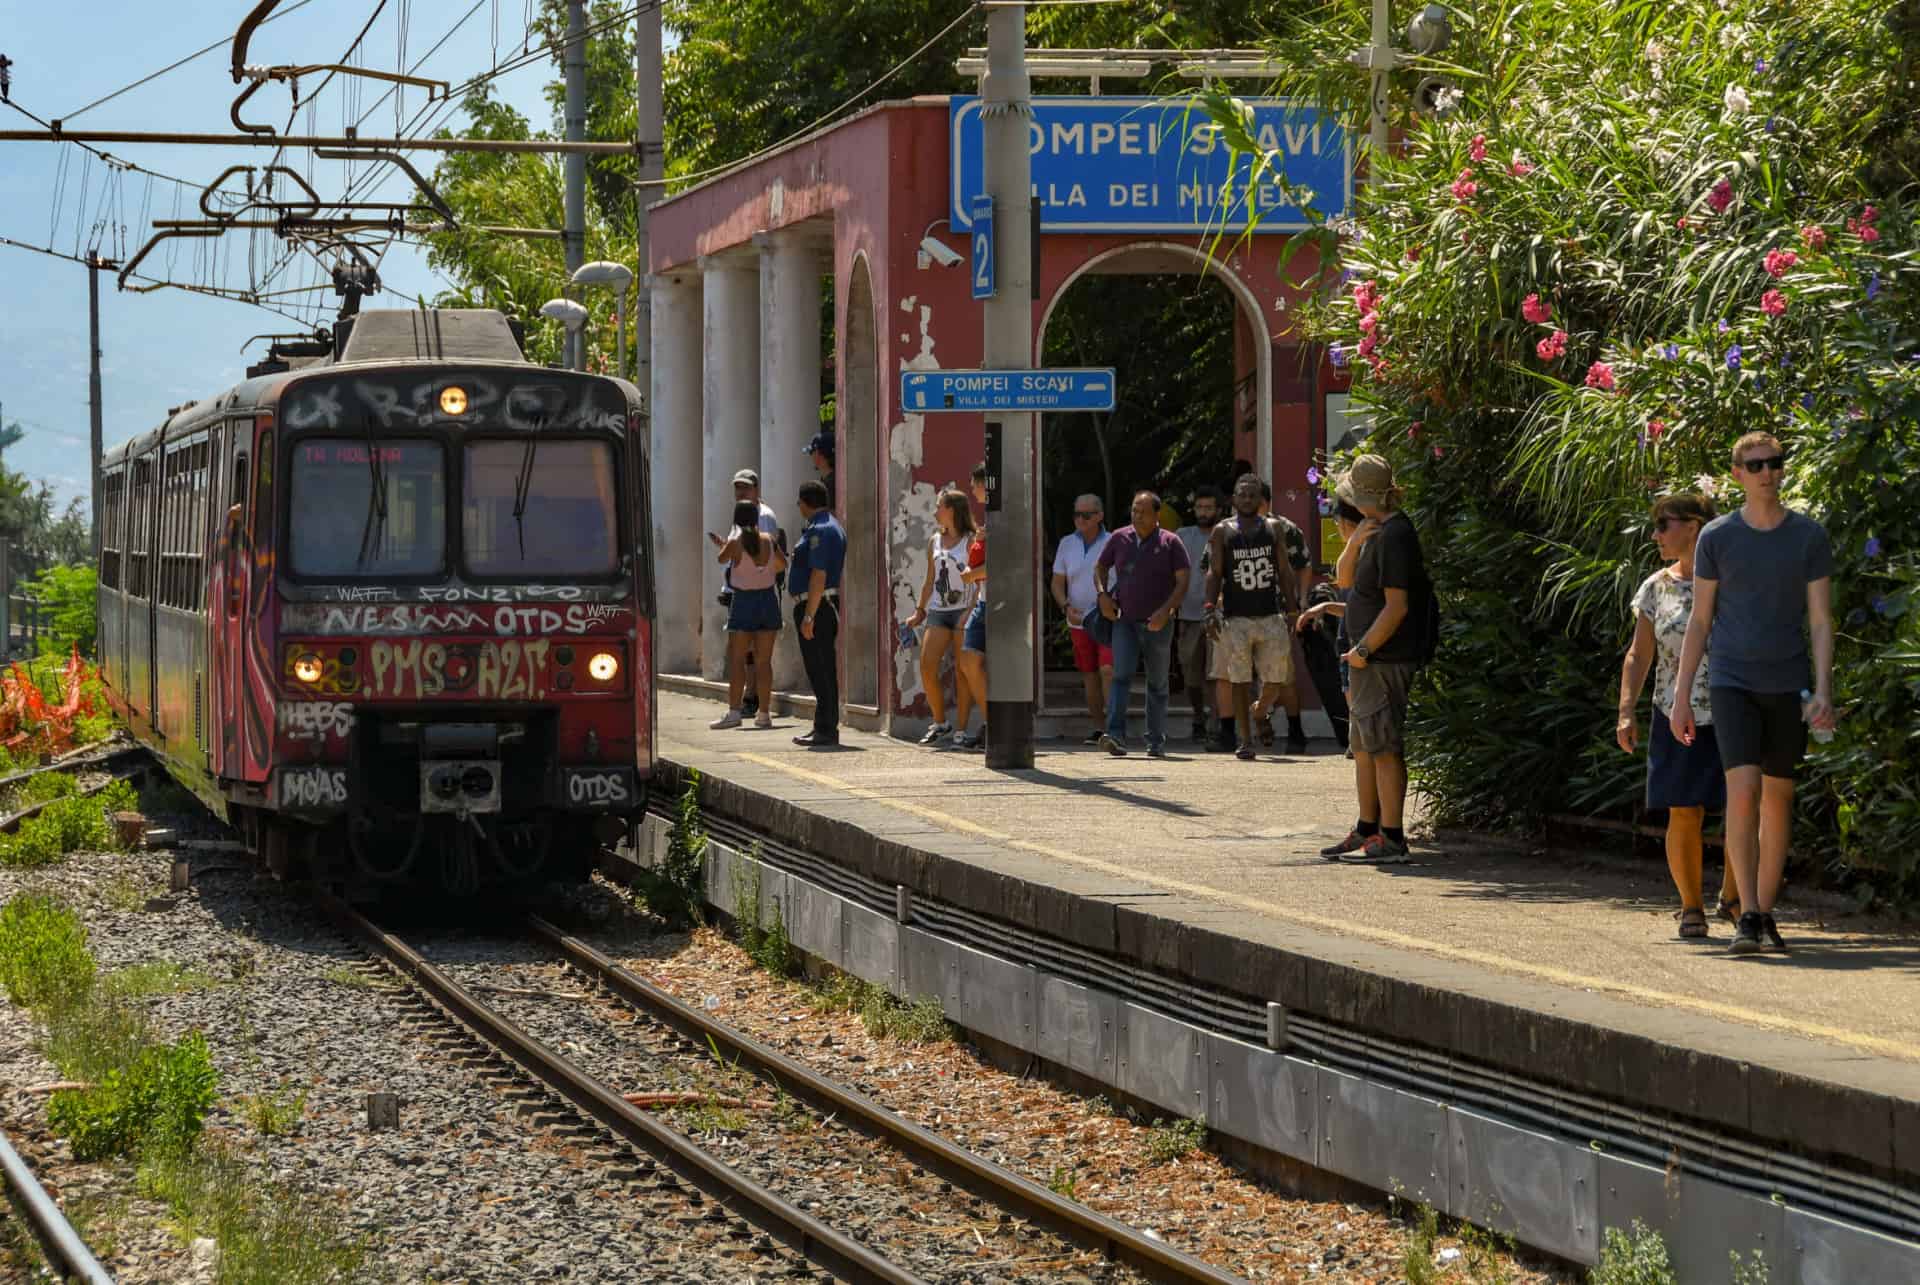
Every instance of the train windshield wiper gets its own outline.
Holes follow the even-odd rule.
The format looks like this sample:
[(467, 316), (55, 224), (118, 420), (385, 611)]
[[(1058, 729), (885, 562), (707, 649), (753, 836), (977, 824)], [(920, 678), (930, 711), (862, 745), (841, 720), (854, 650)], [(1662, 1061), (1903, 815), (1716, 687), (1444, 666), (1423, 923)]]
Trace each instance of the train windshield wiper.
[(377, 551), (380, 538), (383, 534), (388, 512), (383, 470), (371, 420), (366, 421), (366, 439), (370, 478), (370, 491), (368, 511), (364, 522), (362, 540), (356, 563), (356, 569), (366, 566), (371, 555)]
[(540, 431), (544, 428), (544, 421), (536, 421), (527, 443), (516, 480), (512, 515), (515, 520), (520, 558), (524, 562), (526, 557), (524, 543), (524, 518), (529, 502), (535, 456)]

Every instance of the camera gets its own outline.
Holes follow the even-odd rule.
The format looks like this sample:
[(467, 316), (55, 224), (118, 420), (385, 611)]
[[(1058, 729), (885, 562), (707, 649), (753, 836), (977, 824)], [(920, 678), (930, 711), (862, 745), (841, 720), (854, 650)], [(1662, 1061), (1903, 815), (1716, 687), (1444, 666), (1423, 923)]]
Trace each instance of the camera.
[(731, 587), (724, 587), (719, 593), (716, 600), (720, 606), (730, 608), (733, 598), (733, 591)]

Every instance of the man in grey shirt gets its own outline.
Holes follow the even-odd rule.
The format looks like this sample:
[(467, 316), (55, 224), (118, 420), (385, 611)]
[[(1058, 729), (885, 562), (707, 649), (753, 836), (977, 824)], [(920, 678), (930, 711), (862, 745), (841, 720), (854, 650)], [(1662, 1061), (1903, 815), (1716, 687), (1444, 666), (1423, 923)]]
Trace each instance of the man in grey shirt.
[(1192, 709), (1192, 738), (1203, 743), (1209, 735), (1208, 680), (1209, 643), (1205, 621), (1205, 589), (1210, 537), (1221, 515), (1224, 500), (1218, 488), (1205, 483), (1195, 490), (1192, 501), (1195, 524), (1181, 527), (1175, 532), (1187, 550), (1193, 573), (1178, 614), (1177, 653), (1183, 681)]
[[(1696, 541), (1693, 605), (1679, 660), (1676, 691), (1690, 691), (1711, 634), (1710, 701), (1727, 783), (1726, 854), (1738, 888), (1742, 912), (1729, 951), (1738, 954), (1787, 949), (1771, 914), (1784, 871), (1791, 822), (1794, 778), (1806, 744), (1808, 726), (1829, 731), (1834, 725), (1831, 679), (1834, 634), (1831, 612), (1832, 554), (1827, 533), (1817, 521), (1783, 507), (1779, 497), (1785, 466), (1784, 448), (1773, 435), (1756, 431), (1739, 438), (1733, 449), (1733, 478), (1746, 495), (1742, 507), (1707, 524)], [(1678, 702), (1669, 723), (1677, 740), (1691, 745), (1696, 731), (1689, 703)], [(1803, 709), (1802, 691), (1812, 691)]]

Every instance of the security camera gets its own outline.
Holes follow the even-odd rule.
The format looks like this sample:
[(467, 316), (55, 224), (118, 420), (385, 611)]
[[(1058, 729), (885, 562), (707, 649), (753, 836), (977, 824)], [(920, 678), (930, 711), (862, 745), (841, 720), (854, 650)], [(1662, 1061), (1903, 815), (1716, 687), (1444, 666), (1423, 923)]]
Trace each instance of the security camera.
[(1406, 33), (1409, 45), (1420, 55), (1430, 55), (1445, 47), (1450, 42), (1451, 32), (1450, 22), (1445, 7), (1439, 4), (1428, 4), (1410, 22)]
[(963, 256), (941, 241), (931, 236), (926, 236), (919, 244), (919, 267), (925, 269), (931, 260), (944, 267), (955, 266), (963, 261)]
[(1438, 116), (1445, 116), (1456, 110), (1463, 97), (1463, 91), (1445, 79), (1430, 76), (1422, 79), (1414, 91), (1413, 100), (1416, 111)]

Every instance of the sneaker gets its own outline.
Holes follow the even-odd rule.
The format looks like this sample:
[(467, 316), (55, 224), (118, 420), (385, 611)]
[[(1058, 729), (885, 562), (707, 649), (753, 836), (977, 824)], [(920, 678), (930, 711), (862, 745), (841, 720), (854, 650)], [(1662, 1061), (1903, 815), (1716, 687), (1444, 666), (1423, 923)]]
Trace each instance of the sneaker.
[(1355, 864), (1400, 864), (1410, 861), (1410, 853), (1407, 844), (1394, 842), (1383, 833), (1367, 836), (1360, 850), (1339, 857), (1343, 862)]
[(711, 730), (723, 730), (738, 727), (742, 724), (743, 718), (740, 710), (730, 708), (722, 717), (711, 722), (709, 726)]
[(1098, 738), (1096, 743), (1113, 757), (1124, 757), (1128, 751), (1121, 742), (1110, 735), (1102, 733)]
[(951, 749), (967, 751), (982, 749), (984, 744), (984, 735), (977, 733), (968, 733), (964, 731), (957, 731), (947, 745)]
[(1778, 930), (1774, 916), (1770, 913), (1764, 913), (1762, 917), (1762, 925), (1761, 929), (1765, 945), (1769, 950), (1780, 953), (1788, 953), (1789, 949)]
[(940, 740), (951, 735), (954, 730), (950, 724), (942, 722), (931, 725), (920, 739), (919, 743), (923, 745), (933, 745)]
[(1164, 745), (1149, 745), (1146, 752), (1148, 757), (1154, 759), (1164, 759), (1168, 756)]
[(1319, 855), (1326, 860), (1338, 860), (1346, 854), (1362, 850), (1368, 838), (1360, 834), (1356, 828), (1349, 831), (1348, 835), (1337, 843), (1319, 849)]
[(1262, 716), (1255, 718), (1254, 725), (1260, 745), (1264, 748), (1271, 748), (1275, 742), (1275, 732), (1270, 717)]
[(773, 720), (770, 712), (763, 709), (758, 712), (755, 717), (755, 727), (761, 729), (770, 729), (773, 725)]
[(1256, 758), (1256, 750), (1252, 743), (1243, 743), (1238, 746), (1235, 752), (1237, 758), (1244, 761), (1250, 761)]
[(1104, 729), (1096, 727), (1083, 738), (1082, 744), (1089, 747), (1099, 745), (1105, 734)]
[(1729, 953), (1739, 955), (1758, 953), (1761, 948), (1761, 938), (1764, 931), (1766, 917), (1758, 912), (1743, 912), (1740, 917), (1734, 934), (1728, 945)]

